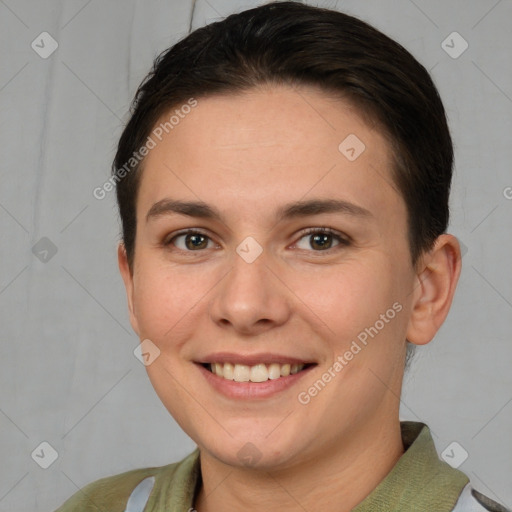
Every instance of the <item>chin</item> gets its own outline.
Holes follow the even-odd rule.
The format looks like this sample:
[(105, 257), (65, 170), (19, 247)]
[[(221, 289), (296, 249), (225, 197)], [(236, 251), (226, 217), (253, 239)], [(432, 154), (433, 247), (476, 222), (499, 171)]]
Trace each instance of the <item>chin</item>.
[(273, 429), (265, 430), (265, 433), (253, 431), (249, 428), (241, 435), (236, 437), (230, 437), (225, 431), (223, 436), (213, 438), (209, 435), (202, 436), (196, 441), (202, 453), (204, 451), (224, 464), (235, 467), (262, 470), (267, 470), (283, 469), (298, 463), (298, 457), (302, 458), (303, 451), (302, 444), (305, 448), (309, 443), (303, 443), (299, 440), (297, 435), (283, 431), (279, 438), (271, 439), (275, 434), (269, 434)]

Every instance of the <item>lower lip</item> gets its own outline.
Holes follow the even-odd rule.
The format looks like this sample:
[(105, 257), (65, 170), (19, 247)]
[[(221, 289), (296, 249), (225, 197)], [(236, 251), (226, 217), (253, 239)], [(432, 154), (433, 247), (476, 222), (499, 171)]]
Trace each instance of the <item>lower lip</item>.
[(315, 365), (310, 366), (299, 372), (291, 375), (258, 383), (252, 382), (237, 382), (220, 377), (208, 370), (200, 364), (196, 364), (208, 383), (217, 391), (230, 398), (243, 399), (268, 398), (291, 387), (295, 384), (313, 369)]

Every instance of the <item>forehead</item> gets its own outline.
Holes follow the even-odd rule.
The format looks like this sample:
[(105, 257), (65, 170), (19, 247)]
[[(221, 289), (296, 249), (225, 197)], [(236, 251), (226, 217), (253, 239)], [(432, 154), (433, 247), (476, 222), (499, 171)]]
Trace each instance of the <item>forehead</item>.
[[(259, 216), (262, 210), (277, 209), (283, 204), (310, 196), (340, 198), (367, 208), (381, 211), (398, 205), (401, 201), (391, 178), (392, 156), (386, 139), (378, 129), (368, 125), (350, 103), (327, 95), (318, 89), (306, 87), (295, 89), (285, 86), (252, 89), (238, 94), (217, 95), (197, 100), (197, 107), (180, 111), (179, 105), (163, 116), (156, 125), (151, 135), (156, 145), (145, 158), (138, 198), (138, 216), (145, 215), (154, 203), (168, 196), (217, 204), (222, 209), (238, 218)], [(181, 115), (172, 120), (173, 124), (168, 122), (177, 108)]]

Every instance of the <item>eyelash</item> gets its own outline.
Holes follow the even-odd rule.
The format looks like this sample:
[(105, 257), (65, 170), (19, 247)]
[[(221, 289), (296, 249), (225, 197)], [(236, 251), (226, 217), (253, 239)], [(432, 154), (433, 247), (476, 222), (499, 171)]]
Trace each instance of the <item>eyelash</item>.
[[(325, 234), (330, 235), (338, 241), (338, 244), (325, 250), (312, 250), (307, 252), (324, 253), (329, 253), (339, 247), (348, 247), (351, 243), (349, 237), (339, 232), (327, 227), (317, 227), (313, 228), (308, 228), (301, 233), (298, 239), (294, 244), (295, 245), (303, 238), (308, 236), (319, 234)], [(205, 237), (210, 240), (213, 240), (206, 233), (200, 230), (192, 229), (186, 229), (175, 234), (174, 236), (163, 243), (165, 247), (171, 246), (176, 239), (185, 235), (200, 235)], [(190, 250), (186, 250), (175, 248), (178, 251), (190, 253), (201, 252), (201, 249), (196, 251)]]
[(312, 251), (320, 253), (332, 251), (338, 247), (345, 247), (350, 245), (350, 241), (347, 235), (345, 235), (331, 228), (327, 227), (323, 227), (319, 228), (308, 228), (300, 234), (299, 240), (305, 237), (317, 234), (325, 234), (330, 235), (339, 242), (336, 246), (324, 250)]

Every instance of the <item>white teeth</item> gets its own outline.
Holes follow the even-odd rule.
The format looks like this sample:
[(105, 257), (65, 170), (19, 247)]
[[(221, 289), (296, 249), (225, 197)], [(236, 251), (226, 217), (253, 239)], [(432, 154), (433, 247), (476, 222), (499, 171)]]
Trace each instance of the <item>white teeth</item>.
[[(218, 372), (217, 375), (221, 376), (223, 376), (226, 380), (233, 380), (234, 372), (234, 366), (230, 363), (225, 363), (224, 365), (220, 364), (219, 365), (222, 369), (222, 375), (220, 375)], [(218, 362), (217, 364), (214, 366), (217, 366)]]
[(267, 368), (265, 364), (257, 364), (259, 365), (252, 366), (250, 369), (250, 381), (253, 382), (263, 382), (268, 380), (269, 373)]
[(220, 363), (215, 363), (215, 373), (220, 376), (223, 376), (223, 365), (219, 364)]
[(286, 376), (290, 375), (290, 364), (285, 364), (281, 366), (281, 376)]
[(269, 365), (268, 370), (268, 375), (269, 379), (273, 380), (279, 378), (281, 375), (281, 365), (280, 365), (276, 363), (273, 363)]
[(250, 379), (251, 368), (249, 366), (240, 364), (235, 364), (234, 369), (233, 380), (237, 382), (248, 382)]
[(250, 366), (242, 364), (220, 363), (214, 363), (209, 365), (211, 372), (227, 380), (233, 380), (237, 382), (264, 382), (268, 380), (272, 380), (298, 373), (304, 368), (305, 364), (286, 364), (272, 363), (268, 365), (263, 363)]

